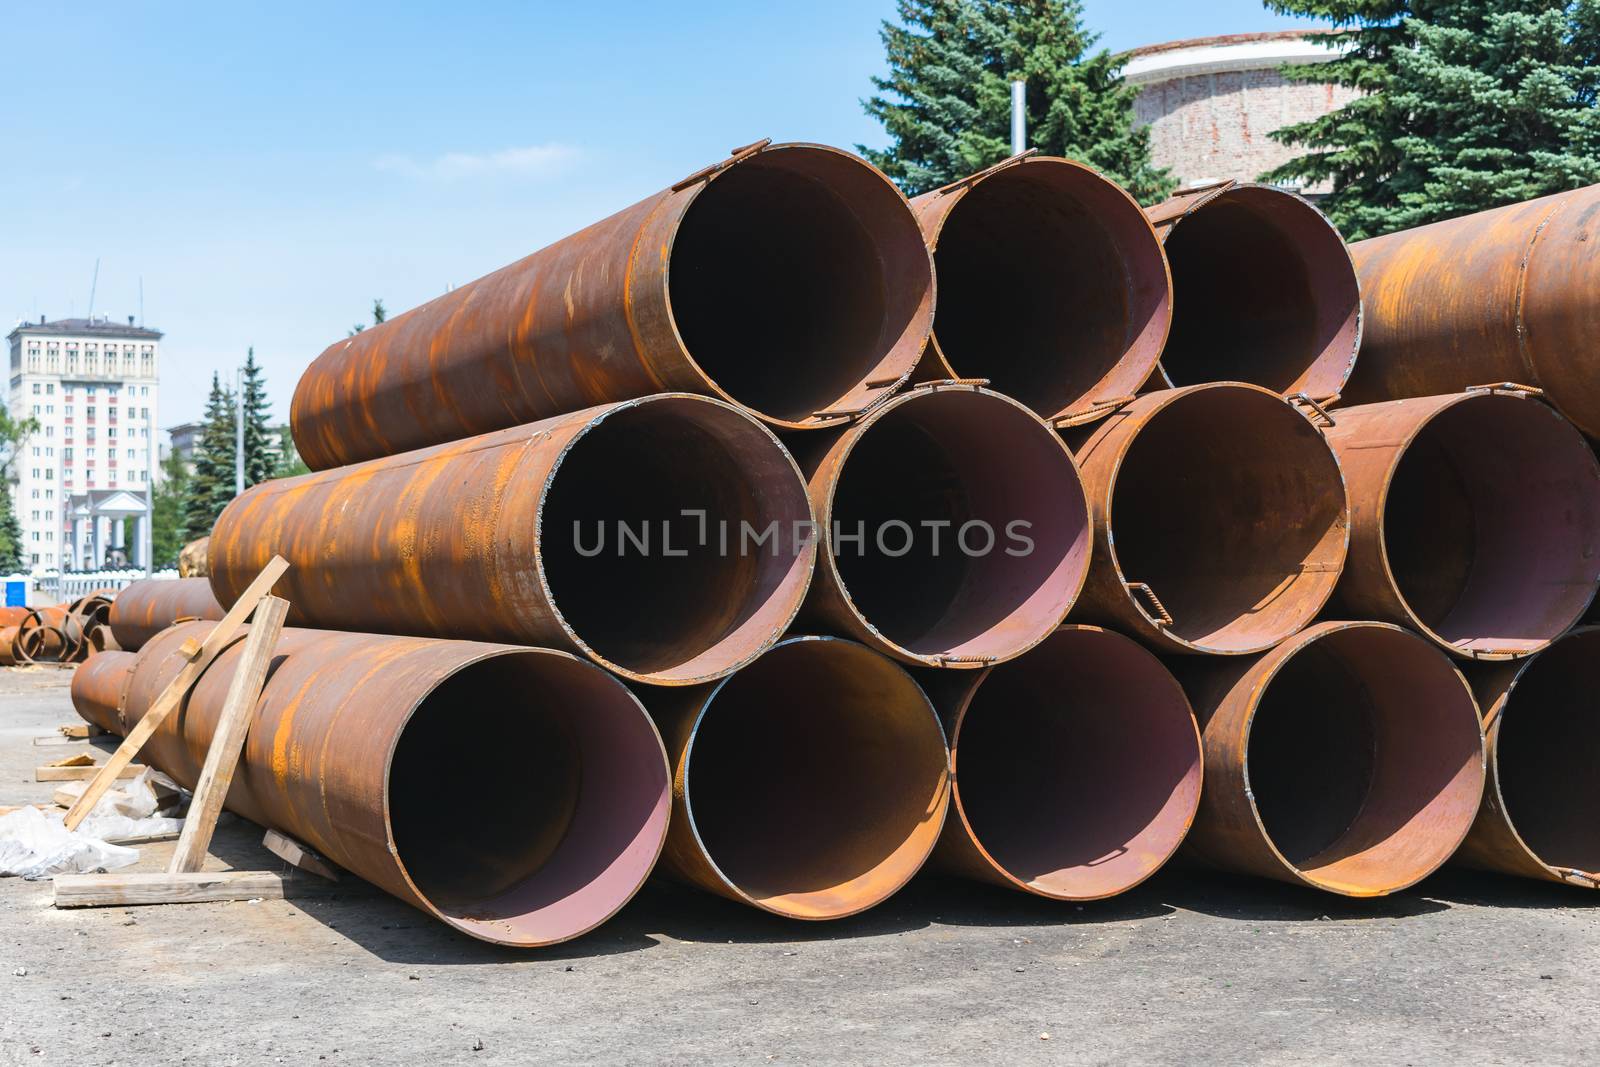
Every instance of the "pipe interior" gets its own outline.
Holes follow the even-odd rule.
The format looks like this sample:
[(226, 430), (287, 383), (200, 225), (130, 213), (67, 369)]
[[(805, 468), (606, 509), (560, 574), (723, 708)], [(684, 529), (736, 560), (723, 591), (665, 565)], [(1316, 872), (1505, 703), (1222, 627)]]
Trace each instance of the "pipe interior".
[(1209, 651), (1240, 653), (1262, 649), (1295, 633), (1317, 613), (1336, 583), (1346, 548), (1346, 495), (1337, 460), (1319, 431), (1289, 405), (1267, 393), (1223, 386), (1181, 395), (1152, 416), (1129, 448), (1116, 475), (1110, 510), (1116, 559), (1125, 581), (1147, 583), (1175, 619), (1166, 632)]
[(1524, 844), (1546, 865), (1588, 872), (1600, 872), (1600, 819), (1596, 819), (1592, 785), (1595, 767), (1600, 758), (1600, 717), (1595, 708), (1596, 664), (1600, 662), (1600, 629), (1590, 629), (1565, 637), (1532, 660), (1518, 677), (1499, 720), (1495, 772), (1505, 812)]
[(1046, 416), (1084, 410), (1092, 398), (1133, 394), (1147, 379), (1160, 353), (1170, 319), (1170, 289), (1159, 243), (1138, 207), (1109, 182), (1085, 168), (1047, 161), (1015, 165), (975, 184), (952, 208), (939, 235), (935, 251), (939, 293), (934, 329), (940, 350), (958, 375), (990, 379), (992, 386)]
[(695, 199), (681, 223), (671, 251), (669, 282), (673, 319), (689, 353), (702, 370), (737, 402), (772, 418), (797, 422), (835, 406), (867, 379), (902, 376), (915, 361), (927, 336), (926, 309), (932, 285), (928, 254), (914, 217), (902, 197), (873, 169), (853, 157), (821, 149), (793, 146), (764, 152), (717, 175)]
[(1077, 469), (1055, 433), (1030, 414), (997, 397), (962, 389), (924, 392), (884, 413), (864, 431), (845, 461), (834, 493), (832, 547), (844, 590), (862, 616), (886, 638), (915, 655), (1008, 657), (1038, 641), (1058, 624), (1080, 590), (1091, 550), (1087, 508)]
[(1246, 755), (1247, 783), (1264, 830), (1283, 858), (1313, 883), (1336, 891), (1365, 894), (1388, 892), (1416, 882), (1444, 862), (1460, 842), (1476, 814), (1483, 782), (1482, 747), (1475, 702), (1447, 657), (1416, 637), (1398, 629), (1372, 626), (1336, 630), (1298, 651), (1270, 679), (1250, 723)]
[(691, 822), (710, 860), (738, 891), (767, 909), (795, 917), (828, 918), (857, 912), (886, 898), (916, 872), (931, 849), (942, 824), (947, 796), (947, 753), (939, 723), (926, 697), (904, 669), (860, 645), (835, 639), (802, 639), (781, 644), (724, 683), (711, 699), (692, 738), (685, 787)]
[(957, 727), (953, 744), (954, 796), (978, 845), (1003, 872), (1042, 894), (1070, 899), (1094, 899), (1125, 891), (1156, 871), (1182, 842), (1198, 804), (1201, 780), (1201, 755), (1193, 714), (1181, 687), (1155, 656), (1121, 635), (1091, 630), (1062, 630), (1019, 659), (992, 669), (977, 687)]
[(1313, 207), (1293, 195), (1258, 186), (1230, 189), (1172, 226), (1165, 243), (1174, 291), (1173, 322), (1160, 364), (1174, 387), (1220, 380), (1246, 381), (1279, 392), (1307, 391), (1319, 398), (1339, 393), (1353, 363), (1358, 335), (1360, 301), (1354, 268), (1338, 234)]
[[(540, 652), (497, 656), (468, 665), (439, 685), (423, 700), (403, 729), (390, 760), (387, 788), (391, 839), (400, 863), (421, 895), (449, 922), (495, 940), (531, 944), (558, 942), (593, 928), (625, 903), (649, 874), (664, 838), (670, 803), (668, 775), (659, 736), (631, 693), (598, 670), (564, 656)], [(511, 773), (484, 773), (485, 737), (511, 744)], [(471, 818), (462, 817), (463, 798), (470, 798)]]
[(1483, 396), (1456, 404), (1428, 422), (1403, 453), (1388, 490), (1382, 525), (1386, 557), (1399, 593), (1418, 621), (1458, 649), (1531, 652), (1557, 637), (1580, 618), (1593, 600), (1600, 569), (1600, 468), (1583, 436), (1545, 404), (1507, 396)]
[(789, 623), (808, 584), (811, 555), (803, 546), (811, 513), (804, 485), (787, 453), (763, 427), (735, 410), (696, 398), (660, 399), (614, 411), (577, 439), (554, 473), (540, 517), (541, 564), (554, 604), (580, 642), (621, 669), (665, 683), (717, 676), (755, 654)]

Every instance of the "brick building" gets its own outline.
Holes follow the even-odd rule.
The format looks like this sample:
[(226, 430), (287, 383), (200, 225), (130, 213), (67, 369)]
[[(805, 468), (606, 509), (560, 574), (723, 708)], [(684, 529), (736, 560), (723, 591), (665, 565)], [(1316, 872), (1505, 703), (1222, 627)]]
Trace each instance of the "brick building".
[[(1278, 71), (1284, 65), (1322, 62), (1335, 54), (1330, 47), (1306, 41), (1308, 31), (1296, 30), (1190, 39), (1142, 47), (1128, 53), (1123, 77), (1139, 90), (1135, 106), (1136, 121), (1151, 128), (1152, 156), (1158, 165), (1171, 168), (1184, 186), (1200, 185), (1227, 178), (1253, 180), (1299, 153), (1267, 136), (1275, 129), (1329, 112), (1356, 96), (1355, 91), (1336, 86), (1287, 82)], [(1313, 197), (1328, 190), (1321, 186), (1298, 190)]]

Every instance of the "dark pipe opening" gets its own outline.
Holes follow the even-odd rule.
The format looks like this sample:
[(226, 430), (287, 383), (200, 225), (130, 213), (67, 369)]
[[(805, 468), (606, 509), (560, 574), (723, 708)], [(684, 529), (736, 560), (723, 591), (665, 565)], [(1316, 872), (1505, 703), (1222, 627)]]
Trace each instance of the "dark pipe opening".
[[(390, 835), (400, 863), (420, 895), (449, 922), (491, 940), (529, 945), (559, 942), (589, 930), (619, 909), (648, 877), (664, 838), (670, 803), (668, 774), (659, 737), (637, 701), (623, 687), (597, 669), (560, 654), (539, 652), (496, 656), (467, 665), (433, 690), (416, 709), (397, 741), (387, 774)], [(485, 737), (510, 739), (516, 773), (484, 774), (483, 757)], [(472, 817), (462, 816), (463, 797), (471, 797)]]
[(1171, 292), (1160, 244), (1137, 205), (1112, 183), (1084, 167), (1062, 161), (1045, 160), (1014, 165), (975, 184), (951, 209), (934, 248), (939, 290), (934, 330), (940, 351), (957, 375), (990, 379), (991, 386), (1048, 417), (1087, 409), (1091, 398), (1134, 394), (1150, 375), (1165, 340), (1171, 313)]
[(1339, 234), (1314, 207), (1292, 194), (1257, 186), (1242, 186), (1223, 193), (1174, 225), (1164, 242), (1174, 286), (1173, 322), (1160, 365), (1174, 386), (1226, 380), (1249, 382), (1279, 392), (1307, 391), (1317, 399), (1339, 393), (1353, 365), (1359, 336), (1360, 297), (1354, 269)]
[(1125, 891), (1155, 872), (1182, 842), (1198, 805), (1201, 780), (1201, 751), (1193, 715), (1182, 688), (1154, 655), (1119, 634), (1093, 629), (1060, 630), (1022, 658), (992, 669), (977, 687), (953, 736), (954, 798), (977, 844), (1003, 873), (1043, 895), (1067, 899), (1096, 899)]
[(620, 670), (658, 682), (685, 682), (719, 676), (761, 652), (791, 621), (808, 584), (813, 549), (804, 546), (811, 513), (803, 482), (786, 451), (766, 429), (732, 408), (697, 398), (669, 397), (615, 410), (576, 440), (553, 475), (541, 513), (541, 562), (553, 602), (578, 640)]
[(931, 307), (931, 268), (921, 233), (905, 201), (883, 177), (857, 158), (829, 150), (800, 146), (769, 150), (714, 177), (687, 210), (671, 250), (670, 297), (674, 321), (691, 357), (731, 398), (771, 418), (796, 423), (839, 404), (868, 379), (901, 377), (910, 370), (926, 341)]
[(832, 548), (844, 591), (861, 615), (887, 639), (916, 656), (979, 656), (1002, 660), (1031, 646), (1056, 627), (1080, 592), (1088, 562), (1090, 533), (1084, 492), (1075, 465), (1057, 435), (1035, 417), (1004, 398), (967, 389), (921, 391), (892, 406), (864, 431), (844, 462), (833, 498)]
[(1372, 625), (1334, 630), (1294, 654), (1268, 681), (1249, 727), (1245, 770), (1257, 813), (1270, 840), (1285, 860), (1311, 881), (1326, 888), (1358, 894), (1385, 893), (1414, 883), (1444, 862), (1460, 843), (1476, 814), (1482, 786), (1482, 747), (1475, 704), (1463, 681), (1442, 652), (1398, 628)]
[(1593, 795), (1594, 768), (1600, 759), (1600, 718), (1595, 705), (1597, 666), (1600, 662), (1600, 629), (1584, 629), (1562, 639), (1532, 660), (1519, 675), (1499, 719), (1495, 772), (1506, 815), (1523, 842), (1546, 865), (1588, 872), (1600, 871), (1600, 819), (1595, 818)]
[(1335, 586), (1346, 550), (1346, 494), (1337, 461), (1325, 439), (1310, 422), (1282, 400), (1257, 390), (1220, 386), (1180, 395), (1152, 416), (1129, 448), (1116, 475), (1110, 512), (1116, 559), (1125, 581), (1147, 583), (1175, 619), (1166, 632), (1208, 651), (1240, 653), (1264, 649), (1300, 630), (1317, 613)]
[(947, 800), (947, 753), (939, 723), (925, 695), (903, 669), (865, 647), (844, 640), (800, 638), (782, 643), (723, 684), (709, 700), (692, 740), (684, 787), (692, 823), (707, 856), (731, 885), (761, 907), (797, 918), (834, 918), (864, 910), (891, 895), (921, 866), (938, 836)]
[(1600, 467), (1582, 435), (1545, 404), (1507, 396), (1484, 396), (1457, 403), (1427, 423), (1403, 453), (1388, 489), (1382, 524), (1386, 556), (1397, 590), (1420, 624), (1460, 650), (1535, 651), (1567, 630), (1589, 608), (1600, 576)]

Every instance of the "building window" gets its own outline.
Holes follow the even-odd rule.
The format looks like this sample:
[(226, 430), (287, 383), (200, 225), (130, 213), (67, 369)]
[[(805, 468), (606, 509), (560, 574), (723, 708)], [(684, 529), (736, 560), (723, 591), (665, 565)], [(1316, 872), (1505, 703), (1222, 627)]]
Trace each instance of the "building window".
[(32, 393), (35, 395), (39, 395), (41, 392), (41, 383), (36, 382), (32, 384)]
[(55, 383), (46, 383), (46, 395), (54, 395), (55, 391)]

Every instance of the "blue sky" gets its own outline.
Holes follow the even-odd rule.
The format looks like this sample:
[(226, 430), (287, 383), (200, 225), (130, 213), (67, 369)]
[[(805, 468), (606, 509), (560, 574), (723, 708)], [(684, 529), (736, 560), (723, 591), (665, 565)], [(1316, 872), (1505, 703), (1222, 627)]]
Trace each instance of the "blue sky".
[[(7, 145), (0, 168), (0, 318), (85, 315), (96, 257), (101, 259), (95, 313), (138, 314), (141, 277), (146, 324), (166, 330), (161, 420), (164, 427), (199, 416), (211, 371), (235, 366), (251, 344), (267, 368), (276, 415), (285, 419), (298, 372), (381, 298), (396, 312), (529, 253), (760, 137), (878, 145), (884, 139), (858, 105), (883, 63), (877, 23), (893, 11), (891, 0), (520, 3), (134, 3), (8, 4), (7, 59), (0, 85)], [(1297, 25), (1249, 0), (1087, 0), (1087, 19), (1113, 50), (1172, 39)]]

